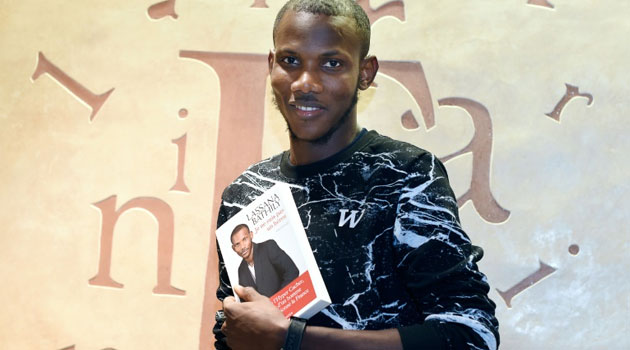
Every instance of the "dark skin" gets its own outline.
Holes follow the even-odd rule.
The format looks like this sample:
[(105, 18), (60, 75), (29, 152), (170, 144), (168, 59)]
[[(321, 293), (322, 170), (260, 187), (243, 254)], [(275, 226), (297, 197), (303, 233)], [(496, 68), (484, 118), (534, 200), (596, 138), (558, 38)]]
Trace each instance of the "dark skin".
[[(357, 114), (354, 98), (358, 89), (365, 90), (370, 86), (378, 70), (378, 60), (372, 56), (362, 58), (360, 54), (360, 41), (356, 33), (353, 20), (345, 17), (333, 17), (299, 12), (287, 11), (281, 21), (276, 34), (274, 51), (270, 52), (268, 59), (272, 87), (277, 104), (292, 134), (290, 141), (290, 160), (295, 165), (309, 164), (333, 155), (351, 143), (358, 133)], [(281, 349), (289, 326), (289, 321), (269, 300), (250, 287), (235, 286), (234, 290), (241, 300), (240, 304), (232, 297), (225, 298), (223, 304), (226, 320), (221, 330), (227, 337), (227, 343), (233, 349)], [(374, 331), (355, 331), (309, 326), (304, 335), (301, 349), (353, 349), (362, 350), (403, 349), (397, 329)]]
[(240, 256), (250, 265), (253, 265), (254, 259), (253, 253), (252, 242), (253, 235), (250, 231), (245, 228), (242, 228), (231, 237), (232, 243), (232, 249)]
[(308, 164), (333, 155), (351, 142), (358, 132), (356, 105), (354, 100), (358, 89), (365, 90), (371, 84), (378, 69), (378, 62), (375, 57), (360, 58), (360, 41), (354, 28), (354, 20), (344, 17), (331, 17), (306, 13), (287, 11), (278, 27), (275, 40), (275, 50), (271, 52), (268, 57), (271, 84), (276, 102), (292, 133), (290, 140), (290, 160), (295, 165)]

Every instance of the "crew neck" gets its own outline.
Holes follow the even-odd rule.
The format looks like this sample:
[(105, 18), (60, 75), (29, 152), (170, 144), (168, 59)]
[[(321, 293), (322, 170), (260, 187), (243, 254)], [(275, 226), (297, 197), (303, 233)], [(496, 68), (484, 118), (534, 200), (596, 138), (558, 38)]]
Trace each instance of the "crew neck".
[(372, 138), (378, 134), (374, 131), (368, 131), (367, 129), (363, 128), (351, 143), (338, 152), (324, 159), (305, 165), (292, 165), (290, 162), (290, 154), (288, 150), (283, 152), (282, 155), (280, 166), (281, 173), (288, 178), (294, 178), (307, 177), (321, 172), (349, 158), (355, 151), (364, 147)]

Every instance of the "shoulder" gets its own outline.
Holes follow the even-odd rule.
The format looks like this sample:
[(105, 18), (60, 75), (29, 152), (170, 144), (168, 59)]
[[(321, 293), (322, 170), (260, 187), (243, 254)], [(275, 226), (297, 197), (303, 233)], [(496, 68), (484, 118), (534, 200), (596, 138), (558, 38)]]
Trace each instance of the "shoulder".
[(372, 149), (382, 151), (399, 151), (413, 155), (421, 155), (429, 152), (417, 146), (407, 142), (391, 138), (391, 137), (378, 133), (377, 131), (372, 130), (367, 133), (371, 141), (366, 145)]
[(440, 160), (432, 153), (422, 148), (407, 142), (394, 139), (390, 137), (380, 134), (375, 131), (369, 131), (370, 139), (358, 154), (366, 157), (375, 158), (380, 166), (385, 167), (392, 167), (396, 169), (403, 170), (410, 174), (436, 174), (446, 176), (446, 169)]
[(278, 244), (273, 239), (269, 239), (269, 240), (254, 244), (259, 248), (257, 249), (275, 249), (279, 248)]

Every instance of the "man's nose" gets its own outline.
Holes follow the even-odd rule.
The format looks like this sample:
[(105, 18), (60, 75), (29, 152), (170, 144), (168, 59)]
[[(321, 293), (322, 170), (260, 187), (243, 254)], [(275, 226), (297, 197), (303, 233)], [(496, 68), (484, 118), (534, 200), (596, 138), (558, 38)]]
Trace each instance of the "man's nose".
[(320, 93), (323, 91), (323, 87), (319, 78), (318, 74), (308, 70), (303, 70), (295, 81), (292, 83), (291, 88), (292, 92), (313, 93)]

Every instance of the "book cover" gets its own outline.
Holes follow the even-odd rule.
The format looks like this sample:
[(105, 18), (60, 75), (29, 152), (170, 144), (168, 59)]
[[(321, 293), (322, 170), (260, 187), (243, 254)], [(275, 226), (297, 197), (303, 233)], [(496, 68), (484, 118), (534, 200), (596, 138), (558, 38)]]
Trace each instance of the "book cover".
[(217, 238), (230, 281), (234, 285), (251, 286), (261, 294), (270, 298), (271, 302), (279, 308), (287, 318), (293, 316), (304, 318), (309, 318), (330, 304), (330, 298), (310, 246), (288, 184), (278, 183), (265, 192), (253, 202), (223, 224), (216, 232)]

